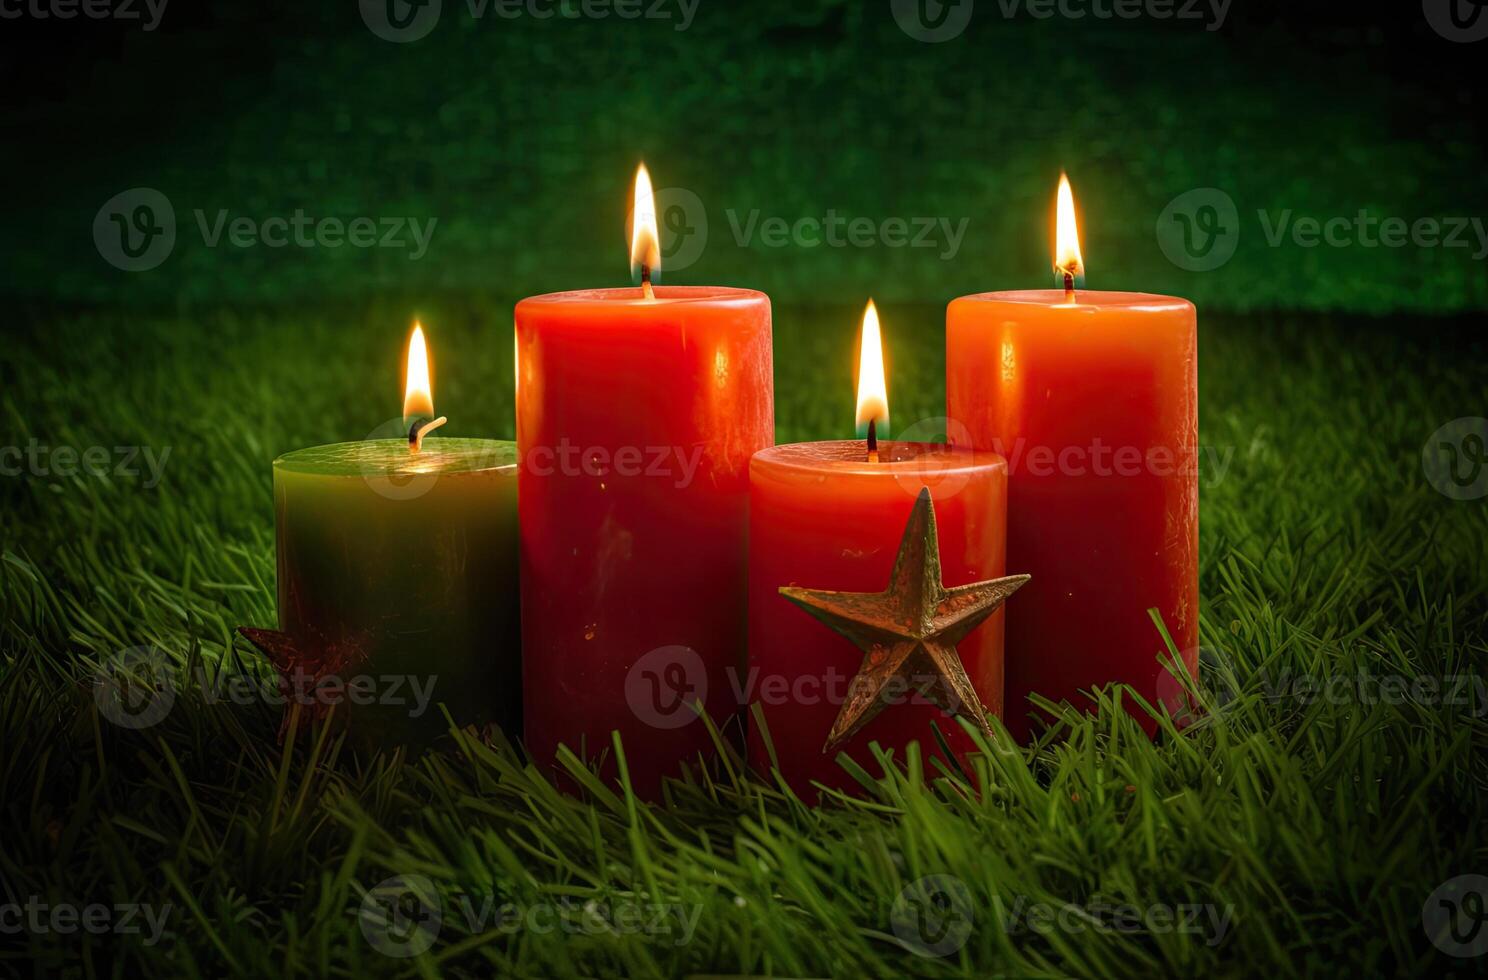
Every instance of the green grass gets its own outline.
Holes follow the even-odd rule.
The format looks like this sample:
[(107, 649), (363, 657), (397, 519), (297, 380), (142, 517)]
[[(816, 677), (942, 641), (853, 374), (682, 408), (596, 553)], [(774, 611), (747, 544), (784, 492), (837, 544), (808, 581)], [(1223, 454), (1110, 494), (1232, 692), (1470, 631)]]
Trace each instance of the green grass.
[[(316, 729), (277, 746), (278, 709), (210, 704), (188, 686), (159, 726), (126, 731), (101, 717), (90, 688), (95, 663), (144, 643), (216, 670), (262, 672), (263, 662), (232, 628), (274, 623), (271, 457), (290, 448), (360, 436), (397, 412), (399, 349), (409, 309), (40, 317), (0, 355), (0, 445), (171, 447), (162, 478), (28, 475), (0, 480), (0, 901), (171, 904), (166, 940), (148, 947), (136, 937), (0, 934), (0, 973), (327, 976), (500, 972), (526, 976), (727, 974), (820, 975), (1439, 975), (1475, 965), (1437, 952), (1422, 929), (1422, 904), (1448, 878), (1487, 870), (1488, 705), (1307, 698), (1276, 689), (1283, 677), (1482, 677), (1488, 645), (1488, 504), (1442, 497), (1423, 477), (1420, 449), (1438, 425), (1484, 408), (1484, 347), (1440, 322), (1204, 317), (1201, 339), (1202, 439), (1230, 461), (1205, 473), (1201, 509), (1205, 720), (1149, 741), (1122, 711), (1068, 715), (1040, 746), (991, 746), (964, 778), (917, 779), (930, 759), (860, 760), (867, 793), (815, 809), (729, 769), (672, 788), (661, 806), (595, 784), (583, 800), (560, 795), (504, 745), (461, 736), (420, 757), (354, 758)], [(449, 434), (511, 436), (510, 304), (494, 300), (421, 309), (434, 341)], [(855, 308), (776, 310), (779, 439), (835, 436), (849, 430)], [(523, 907), (660, 905), (678, 909), (696, 928), (672, 933), (469, 929), (456, 904), (460, 893)], [(367, 888), (395, 874), (426, 875), (440, 894), (445, 927), (425, 958), (389, 959), (367, 943), (355, 915)], [(896, 421), (939, 415), (943, 395), (940, 308), (884, 306)], [(894, 931), (895, 896), (928, 874), (958, 878), (975, 925), (963, 945), (943, 958), (915, 956)], [(1229, 918), (1226, 934), (1096, 928), (1101, 905), (1203, 906)], [(1027, 912), (1066, 909), (1051, 929), (1030, 927)]]

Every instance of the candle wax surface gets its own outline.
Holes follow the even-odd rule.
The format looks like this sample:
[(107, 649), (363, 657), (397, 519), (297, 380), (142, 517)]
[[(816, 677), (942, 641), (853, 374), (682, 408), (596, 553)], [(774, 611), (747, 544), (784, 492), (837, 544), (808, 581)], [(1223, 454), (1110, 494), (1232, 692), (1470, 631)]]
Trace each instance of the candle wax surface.
[[(766, 777), (773, 763), (803, 798), (815, 800), (814, 780), (839, 789), (857, 785), (835, 759), (841, 750), (872, 772), (877, 771), (869, 746), (875, 741), (901, 759), (908, 743), (916, 740), (925, 756), (940, 754), (931, 726), (936, 725), (959, 756), (975, 746), (956, 719), (918, 694), (904, 694), (833, 752), (822, 751), (850, 681), (864, 660), (864, 651), (778, 593), (781, 586), (878, 594), (887, 588), (909, 516), (922, 487), (930, 490), (937, 524), (943, 584), (949, 588), (1005, 575), (1006, 464), (999, 455), (932, 444), (879, 441), (880, 462), (868, 462), (864, 440), (791, 444), (762, 451), (751, 464), (748, 698), (762, 714), (769, 736), (749, 715), (750, 765)], [(1003, 685), (1003, 610), (997, 611), (958, 644), (958, 654), (986, 710), (994, 716), (1001, 712)]]

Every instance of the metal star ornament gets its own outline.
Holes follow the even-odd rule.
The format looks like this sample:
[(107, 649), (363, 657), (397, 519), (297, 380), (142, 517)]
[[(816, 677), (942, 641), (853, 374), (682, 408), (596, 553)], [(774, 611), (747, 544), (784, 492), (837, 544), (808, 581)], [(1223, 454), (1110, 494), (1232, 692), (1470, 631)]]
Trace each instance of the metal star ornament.
[(333, 702), (323, 700), (315, 696), (314, 689), (328, 679), (338, 677), (361, 664), (367, 657), (367, 638), (361, 634), (342, 642), (329, 641), (322, 637), (307, 635), (294, 635), (276, 630), (239, 626), (236, 631), (267, 657), (279, 677), (281, 693), (285, 696), (284, 711), (278, 736), (281, 744), (286, 736), (295, 704), (300, 703), (310, 721), (318, 721), (329, 713)]
[(1031, 579), (1029, 575), (1014, 575), (947, 589), (943, 584), (934, 507), (928, 488), (921, 489), (903, 534), (888, 588), (882, 593), (856, 593), (781, 587), (780, 594), (855, 644), (865, 654), (822, 750), (828, 752), (857, 733), (896, 697), (913, 688), (951, 714), (963, 713), (988, 735), (992, 734), (986, 713), (958, 655), (956, 645)]

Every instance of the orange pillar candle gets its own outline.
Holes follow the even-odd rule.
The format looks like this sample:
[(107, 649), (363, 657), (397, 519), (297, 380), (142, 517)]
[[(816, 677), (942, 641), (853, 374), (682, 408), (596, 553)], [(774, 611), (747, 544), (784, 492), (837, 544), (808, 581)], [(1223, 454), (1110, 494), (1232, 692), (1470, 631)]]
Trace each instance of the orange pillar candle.
[(1033, 577), (1008, 616), (1008, 724), (1017, 735), (1028, 733), (1029, 694), (1089, 705), (1080, 692), (1111, 682), (1125, 682), (1150, 701), (1175, 688), (1163, 663), (1165, 645), (1147, 610), (1158, 610), (1191, 675), (1196, 671), (1198, 636), (1197, 342), (1195, 306), (1187, 300), (1164, 296), (1075, 289), (1083, 269), (1068, 182), (1061, 181), (1056, 268), (1064, 289), (986, 293), (958, 298), (949, 305), (947, 321), (947, 413), (977, 447), (998, 450), (1009, 462), (1009, 562)]
[[(753, 452), (773, 444), (773, 377), (769, 299), (755, 290), (711, 287), (653, 287), (649, 279), (659, 260), (649, 184), (643, 168), (638, 178), (632, 260), (642, 268), (642, 287), (567, 292), (524, 299), (517, 307), (519, 502), (521, 526), (525, 742), (534, 761), (550, 770), (561, 743), (587, 761), (608, 753), (607, 776), (616, 774), (610, 733), (621, 732), (632, 783), (642, 795), (655, 795), (663, 776), (678, 774), (681, 762), (711, 753), (712, 741), (691, 703), (700, 701), (715, 723), (726, 728), (738, 709), (731, 687), (744, 661), (748, 464)], [(647, 664), (664, 660), (678, 670), (651, 670)]]
[[(926, 443), (875, 441), (876, 451), (863, 440), (784, 445), (765, 450), (753, 457), (750, 476), (749, 669), (741, 686), (753, 709), (749, 723), (749, 761), (767, 779), (774, 765), (797, 792), (815, 800), (814, 781), (838, 789), (856, 785), (836, 759), (840, 751), (873, 771), (870, 742), (892, 750), (900, 760), (908, 743), (918, 741), (927, 756), (939, 752), (932, 728), (936, 724), (957, 756), (975, 745), (956, 719), (923, 694), (907, 686), (857, 732), (829, 749), (827, 743), (853, 680), (865, 662), (865, 652), (781, 594), (781, 586), (868, 593), (882, 592), (890, 581), (908, 519), (922, 490), (928, 489), (933, 500), (943, 584), (948, 587), (1002, 577), (1005, 565), (1006, 466), (997, 454)], [(986, 713), (1001, 715), (1003, 682), (1002, 613), (998, 610), (957, 644), (960, 661)], [(878, 370), (877, 384), (864, 385), (860, 374), (859, 420), (878, 427), (888, 419), (875, 315), (865, 329), (863, 364)]]

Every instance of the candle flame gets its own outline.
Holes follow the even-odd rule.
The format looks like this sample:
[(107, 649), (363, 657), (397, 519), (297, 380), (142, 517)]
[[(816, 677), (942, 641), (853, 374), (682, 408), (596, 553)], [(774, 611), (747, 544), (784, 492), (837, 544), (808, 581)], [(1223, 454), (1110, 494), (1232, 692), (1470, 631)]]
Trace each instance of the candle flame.
[(879, 319), (874, 302), (870, 299), (863, 315), (858, 378), (856, 420), (857, 425), (862, 426), (874, 420), (882, 426), (887, 424), (889, 415), (881, 334)]
[(642, 163), (638, 168), (635, 184), (631, 228), (630, 261), (633, 276), (643, 267), (648, 268), (653, 275), (660, 271), (661, 261), (653, 187), (647, 168)]
[(1084, 274), (1084, 264), (1081, 252), (1073, 194), (1066, 174), (1062, 172), (1058, 189), (1057, 206), (1055, 272), (1061, 276), (1068, 275), (1081, 278)]
[(430, 418), (434, 415), (432, 392), (431, 375), (427, 348), (421, 324), (416, 322), (409, 342), (406, 361), (403, 415), (406, 424), (417, 418)]

